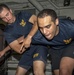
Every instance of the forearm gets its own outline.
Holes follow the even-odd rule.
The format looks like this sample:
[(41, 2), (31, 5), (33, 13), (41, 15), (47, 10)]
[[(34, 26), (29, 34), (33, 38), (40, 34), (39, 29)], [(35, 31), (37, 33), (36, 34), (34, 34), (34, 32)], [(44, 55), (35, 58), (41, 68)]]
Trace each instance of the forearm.
[(33, 14), (29, 20), (29, 22), (33, 24), (32, 27), (31, 31), (29, 33), (25, 39), (24, 40), (20, 49), (21, 51), (23, 47), (27, 48), (31, 46), (30, 45), (32, 41), (32, 37), (34, 36), (38, 29), (37, 22), (37, 17), (34, 15)]
[(24, 47), (21, 52), (20, 50), (21, 45), (20, 44), (13, 47), (12, 45), (12, 49), (16, 52), (20, 54), (21, 54), (25, 51)]
[(32, 38), (34, 36), (38, 29), (37, 22), (35, 21), (33, 26), (31, 30), (27, 36), (27, 37)]
[(33, 24), (33, 26), (31, 30), (28, 35), (31, 39), (37, 31), (38, 30), (37, 21), (37, 16), (36, 15), (32, 15), (29, 20), (29, 22)]
[(5, 53), (11, 49), (10, 46), (7, 46), (7, 47), (2, 50), (5, 52)]

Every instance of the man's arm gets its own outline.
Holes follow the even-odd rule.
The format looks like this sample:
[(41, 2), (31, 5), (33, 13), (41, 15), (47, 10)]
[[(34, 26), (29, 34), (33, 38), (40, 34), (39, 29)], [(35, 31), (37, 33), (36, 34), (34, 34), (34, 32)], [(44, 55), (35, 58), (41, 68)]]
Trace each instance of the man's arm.
[(21, 51), (23, 47), (27, 48), (30, 47), (31, 42), (32, 38), (37, 31), (38, 30), (37, 21), (37, 17), (34, 15), (32, 15), (29, 20), (29, 22), (33, 24), (33, 26), (31, 30), (27, 36), (24, 40), (24, 42), (23, 42), (21, 47), (20, 49)]
[(27, 49), (25, 49), (23, 48), (22, 52), (20, 51), (21, 43), (23, 42), (24, 36), (20, 37), (19, 39), (15, 40), (8, 45), (13, 49), (11, 50), (13, 50), (18, 53), (21, 54)]
[(5, 48), (1, 51), (0, 52), (0, 58), (3, 56), (5, 56), (3, 55), (11, 49), (8, 45), (6, 48)]
[[(11, 49), (16, 49), (14, 48), (14, 45), (16, 46), (17, 44), (14, 44), (15, 42), (12, 43), (11, 45), (9, 45), (1, 51), (0, 51), (0, 59), (6, 52), (8, 52), (9, 50), (11, 50)], [(24, 36), (21, 37), (16, 40), (20, 44), (21, 42), (23, 42)], [(21, 52), (20, 54), (23, 53)], [(15, 52), (16, 50), (14, 50)], [(18, 50), (17, 51), (19, 53)], [(13, 45), (13, 46), (12, 45)], [(12, 48), (11, 48), (12, 47)]]
[(27, 35), (30, 36), (31, 36), (31, 39), (37, 31), (38, 30), (37, 21), (37, 16), (33, 15), (32, 15), (29, 20), (29, 23), (30, 21), (33, 25), (33, 26), (29, 34)]

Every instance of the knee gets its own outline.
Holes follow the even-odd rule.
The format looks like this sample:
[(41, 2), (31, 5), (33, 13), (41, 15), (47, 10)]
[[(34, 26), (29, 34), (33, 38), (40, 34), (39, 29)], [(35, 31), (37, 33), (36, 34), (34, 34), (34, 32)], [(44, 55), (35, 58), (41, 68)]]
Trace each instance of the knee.
[(38, 74), (39, 72), (38, 71), (34, 71), (34, 75), (40, 75)]
[(34, 70), (34, 75), (44, 75), (44, 71), (36, 70)]
[(34, 75), (44, 75), (45, 66), (44, 62), (40, 61), (34, 61), (34, 67), (33, 65)]
[(69, 71), (67, 68), (60, 68), (60, 72), (59, 70), (60, 75), (71, 75), (70, 69)]

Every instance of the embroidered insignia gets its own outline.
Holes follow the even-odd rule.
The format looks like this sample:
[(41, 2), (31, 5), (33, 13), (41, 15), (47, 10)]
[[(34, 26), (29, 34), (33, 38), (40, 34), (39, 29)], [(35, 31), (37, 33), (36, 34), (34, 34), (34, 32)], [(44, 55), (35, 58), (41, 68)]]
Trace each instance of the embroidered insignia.
[(40, 53), (37, 53), (33, 55), (33, 58), (37, 57), (39, 54)]
[(71, 38), (67, 40), (63, 40), (65, 44), (69, 44), (71, 42), (72, 38)]
[(21, 23), (19, 24), (24, 27), (26, 24), (26, 22), (22, 19)]

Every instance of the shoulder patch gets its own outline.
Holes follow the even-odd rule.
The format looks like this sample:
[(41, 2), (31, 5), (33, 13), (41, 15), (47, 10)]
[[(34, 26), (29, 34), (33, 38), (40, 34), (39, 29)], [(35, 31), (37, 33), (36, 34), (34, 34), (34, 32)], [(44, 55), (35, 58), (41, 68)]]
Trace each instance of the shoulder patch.
[(72, 40), (72, 38), (65, 40), (63, 40), (65, 44), (69, 44)]
[(37, 57), (39, 54), (40, 53), (37, 53), (33, 55), (33, 58)]

